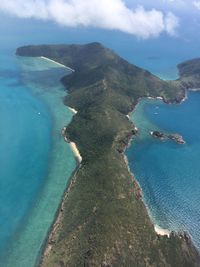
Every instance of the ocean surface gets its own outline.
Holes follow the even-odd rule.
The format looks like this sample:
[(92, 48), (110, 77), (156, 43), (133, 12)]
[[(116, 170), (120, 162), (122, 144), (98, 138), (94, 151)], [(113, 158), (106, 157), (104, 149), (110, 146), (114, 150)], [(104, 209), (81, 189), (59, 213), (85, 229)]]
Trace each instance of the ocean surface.
[[(158, 39), (146, 40), (139, 40), (130, 35), (117, 32), (83, 28), (69, 29), (50, 23), (33, 20), (20, 20), (2, 15), (0, 19), (0, 33), (2, 37), (0, 44), (0, 191), (0, 267), (33, 267), (37, 265), (41, 250), (72, 172), (76, 165), (74, 157), (70, 149), (61, 136), (61, 129), (71, 121), (72, 113), (62, 104), (62, 98), (66, 93), (59, 81), (61, 77), (67, 73), (67, 69), (42, 59), (22, 58), (15, 57), (15, 51), (17, 47), (29, 44), (84, 43), (98, 41), (109, 47), (131, 62), (147, 69), (165, 79), (178, 77), (176, 65), (183, 60), (199, 56), (199, 49), (200, 41), (182, 40), (180, 45), (180, 39), (163, 36)], [(153, 219), (156, 223), (165, 228), (187, 230), (192, 236), (198, 247), (200, 243), (199, 226), (199, 205), (198, 190), (200, 186), (200, 168), (198, 163), (200, 140), (198, 136), (199, 119), (198, 117), (200, 96), (196, 93), (191, 93), (188, 100), (180, 106), (171, 106), (158, 102), (142, 101), (133, 115), (133, 120), (140, 129), (141, 133), (127, 152), (132, 171), (135, 173), (144, 193), (144, 198)], [(188, 144), (184, 146), (179, 146), (170, 142), (162, 143), (149, 137), (148, 130), (156, 128), (181, 133)]]
[[(132, 146), (128, 149), (127, 153), (131, 169), (134, 173), (143, 191), (143, 196), (151, 217), (155, 223), (162, 228), (177, 231), (185, 231), (189, 233), (198, 248), (200, 248), (200, 196), (199, 192), (200, 186), (200, 167), (199, 163), (200, 153), (200, 92), (189, 92), (187, 101), (177, 105), (168, 105), (159, 100), (150, 100), (144, 99), (137, 105), (136, 109), (131, 118), (140, 131), (139, 135), (133, 141)], [(186, 142), (186, 145), (179, 145), (170, 140), (163, 142), (150, 136), (149, 132), (153, 130), (158, 130), (167, 133), (177, 133), (181, 134)]]
[(65, 94), (64, 89), (60, 82), (60, 78), (67, 74), (68, 70), (43, 59), (21, 58), (16, 57), (13, 63), (17, 65), (15, 70), (5, 72), (0, 81), (1, 85), (0, 92), (0, 115), (1, 127), (0, 138), (1, 142), (0, 153), (0, 167), (1, 171), (0, 184), (1, 193), (0, 198), (0, 225), (1, 229), (0, 238), (0, 266), (17, 266), (21, 267), (34, 266), (38, 259), (39, 253), (53, 220), (69, 179), (76, 165), (73, 155), (67, 143), (65, 143), (61, 134), (61, 129), (70, 122), (72, 115), (70, 111), (63, 105), (62, 98)]

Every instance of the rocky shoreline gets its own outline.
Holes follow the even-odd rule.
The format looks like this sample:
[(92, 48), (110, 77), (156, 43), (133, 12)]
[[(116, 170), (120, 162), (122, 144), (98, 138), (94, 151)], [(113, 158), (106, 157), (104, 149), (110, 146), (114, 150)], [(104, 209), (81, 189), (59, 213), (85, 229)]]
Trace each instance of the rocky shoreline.
[(150, 135), (153, 137), (158, 139), (162, 141), (171, 140), (178, 144), (182, 145), (186, 143), (182, 136), (181, 135), (176, 133), (177, 134), (168, 134), (158, 131), (150, 131)]
[(141, 197), (141, 189), (133, 181), (133, 177), (128, 169), (128, 165), (125, 159), (124, 152), (130, 140), (135, 132), (133, 124), (125, 117), (136, 105), (139, 99), (143, 97), (158, 97), (169, 103), (179, 103), (182, 99), (184, 89), (180, 87), (180, 82), (165, 82), (148, 72), (130, 64), (110, 50), (97, 43), (87, 45), (59, 46), (31, 46), (18, 49), (18, 54), (26, 56), (47, 56), (78, 71), (61, 79), (69, 93), (64, 103), (78, 111), (77, 115), (73, 117), (72, 121), (67, 127), (67, 140), (71, 140), (78, 145), (83, 161), (76, 175), (75, 183), (71, 186), (68, 194), (62, 204), (62, 212), (58, 222), (60, 227), (56, 226), (51, 249), (47, 256), (43, 259), (42, 266), (152, 266), (183, 267), (196, 266), (200, 256), (192, 244), (186, 239), (176, 235), (172, 235), (168, 238), (157, 235)]

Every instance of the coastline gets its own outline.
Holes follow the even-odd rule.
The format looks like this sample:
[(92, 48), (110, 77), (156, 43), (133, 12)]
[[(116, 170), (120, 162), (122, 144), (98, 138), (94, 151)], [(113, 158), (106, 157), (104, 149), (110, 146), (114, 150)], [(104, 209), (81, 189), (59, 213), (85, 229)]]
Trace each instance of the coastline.
[[(148, 206), (145, 202), (142, 189), (138, 181), (135, 177), (133, 172), (130, 169), (128, 159), (126, 155), (124, 155), (125, 161), (127, 165), (127, 167), (130, 173), (133, 177), (138, 186), (140, 191), (139, 194), (144, 204), (149, 216), (152, 223), (154, 227), (154, 231), (155, 231), (157, 235), (162, 236), (167, 236), (169, 239), (171, 235), (176, 234), (176, 235), (181, 237), (182, 235), (182, 230), (180, 230), (180, 233), (178, 230), (176, 231), (169, 229), (161, 228), (163, 227), (159, 226), (159, 222), (156, 221), (152, 215), (150, 210)], [(168, 105), (171, 104), (176, 104), (180, 105), (188, 99), (188, 94), (190, 91), (193, 92), (200, 92), (200, 88), (191, 89), (189, 88), (184, 90), (184, 94), (182, 98), (176, 103), (164, 101), (166, 100), (162, 97), (143, 97), (138, 100), (132, 111), (128, 113), (127, 117), (134, 125), (136, 129), (136, 127), (133, 120), (131, 119), (131, 115), (133, 114), (137, 107), (143, 99), (156, 100), (160, 100), (164, 103)], [(134, 138), (133, 136), (130, 140), (130, 144), (128, 145), (126, 149), (131, 145), (132, 139)], [(185, 234), (191, 238), (187, 231), (183, 233)], [(141, 130), (139, 129), (138, 129), (139, 131)]]
[(62, 135), (64, 139), (64, 141), (68, 143), (74, 155), (75, 159), (76, 159), (78, 164), (80, 164), (82, 161), (82, 157), (79, 151), (75, 142), (71, 142), (67, 137), (65, 134), (66, 132), (66, 127), (64, 127), (61, 132)]
[(78, 113), (77, 112), (74, 108), (68, 107), (68, 108), (74, 115)]
[[(68, 140), (66, 136), (64, 136), (64, 130), (65, 132), (66, 128), (65, 126), (62, 130), (62, 134), (64, 137), (64, 140), (68, 143), (69, 143), (71, 149), (74, 154), (76, 161), (77, 159), (77, 161), (79, 165), (82, 161), (82, 156), (81, 156), (76, 144), (75, 143)], [(73, 69), (58, 62), (46, 57), (42, 56), (40, 58), (44, 59), (53, 63), (61, 67), (66, 68), (71, 71), (73, 72), (76, 70), (73, 70)], [(68, 107), (68, 108), (75, 116), (77, 113), (77, 112), (74, 108)]]
[[(76, 143), (69, 141), (65, 135), (66, 127), (64, 127), (62, 131), (62, 135), (64, 136), (64, 140), (69, 143), (71, 149), (74, 154), (75, 157), (79, 165), (82, 161), (82, 157), (77, 147)], [(75, 116), (77, 113), (77, 112), (74, 108), (68, 107), (68, 108)]]
[[(68, 142), (75, 157), (77, 161), (77, 165), (76, 169), (72, 175), (70, 182), (68, 187), (67, 185), (66, 191), (61, 201), (60, 206), (56, 215), (55, 214), (55, 219), (50, 230), (43, 248), (45, 248), (41, 254), (40, 262), (39, 263), (39, 267), (42, 267), (45, 260), (50, 255), (54, 242), (54, 238), (56, 235), (58, 230), (61, 225), (62, 221), (64, 208), (64, 204), (72, 188), (76, 182), (76, 174), (78, 171), (82, 161), (82, 158), (75, 142), (70, 142), (64, 134), (66, 127), (62, 128), (62, 134), (66, 142)], [(126, 149), (130, 146), (134, 136), (131, 136), (128, 144), (124, 148), (123, 156), (128, 170), (133, 179), (133, 182), (135, 187), (136, 197), (141, 198), (150, 219), (152, 223), (155, 233), (160, 236), (165, 236), (169, 239), (172, 233), (169, 229), (164, 229), (159, 226), (156, 221), (154, 222), (149, 209), (144, 200), (142, 191), (141, 187), (139, 183), (130, 169), (128, 159), (125, 153)], [(130, 120), (133, 124), (135, 123), (131, 120), (131, 115), (135, 110), (137, 106), (140, 102), (143, 99), (160, 100), (167, 104), (171, 103), (166, 102), (163, 97), (141, 97), (134, 106), (132, 111), (125, 115), (129, 121)], [(66, 107), (75, 115), (77, 114), (77, 110), (68, 106)], [(185, 90), (184, 98), (180, 100), (179, 104), (180, 104), (187, 99), (187, 90)], [(135, 129), (139, 130), (134, 124)], [(60, 65), (62, 64), (57, 63)]]
[(74, 72), (75, 70), (67, 66), (65, 66), (65, 65), (51, 59), (43, 56), (40, 56), (41, 59), (44, 59), (53, 63), (61, 67), (66, 68), (71, 71)]
[[(141, 187), (138, 181), (135, 177), (133, 172), (130, 169), (128, 158), (125, 154), (125, 150), (126, 151), (128, 147), (130, 147), (134, 137), (132, 136), (129, 141), (127, 146), (125, 148), (123, 153), (125, 163), (127, 167), (128, 171), (132, 177), (133, 179), (134, 185), (136, 188), (135, 187), (136, 197), (137, 197), (141, 199), (145, 207), (149, 217), (153, 225), (155, 231), (157, 235), (162, 236), (167, 236), (169, 239), (172, 232), (171, 230), (162, 228), (158, 224), (158, 222), (154, 222), (152, 215), (151, 217), (151, 213), (149, 209), (149, 208), (145, 202), (143, 195), (143, 192)], [(129, 116), (129, 120), (133, 123), (130, 117)], [(136, 125), (135, 128), (137, 129)], [(134, 112), (133, 110), (132, 114)], [(135, 111), (135, 108), (134, 109)]]
[[(121, 114), (117, 113), (118, 110), (113, 103), (113, 98), (118, 100), (118, 94), (114, 94), (115, 90), (113, 90), (113, 95), (107, 100), (111, 107), (115, 107), (113, 110), (107, 109), (107, 102), (103, 102), (96, 111), (97, 115), (90, 125), (92, 130), (96, 131), (97, 137), (88, 127), (80, 113), (77, 115), (80, 120), (80, 124), (73, 120), (69, 129), (69, 134), (64, 131), (64, 137), (67, 142), (70, 143), (69, 139), (74, 140), (74, 136), (77, 136), (81, 131), (90, 143), (88, 146), (84, 138), (79, 141), (78, 138), (78, 143), (83, 150), (83, 154), (87, 157), (87, 153), (91, 152), (91, 144), (94, 144), (94, 155), (98, 154), (101, 148), (103, 157), (101, 162), (96, 161), (94, 165), (89, 163), (93, 163), (93, 153), (86, 169), (78, 171), (71, 181), (75, 181), (79, 191), (85, 193), (85, 197), (92, 201), (92, 205), (97, 202), (91, 214), (92, 218), (96, 216), (96, 206), (98, 206), (100, 212), (104, 212), (108, 219), (113, 219), (116, 215), (117, 227), (117, 233), (112, 229), (112, 225), (108, 224), (109, 231), (102, 231), (99, 227), (97, 233), (103, 242), (101, 246), (102, 250), (102, 260), (105, 259), (106, 246), (112, 246), (116, 244), (108, 244), (109, 240), (113, 240), (113, 236), (120, 244), (121, 241), (125, 254), (122, 250), (122, 260), (127, 263), (143, 262), (143, 266), (147, 255), (148, 258), (153, 248), (149, 245), (156, 245), (159, 249), (163, 250), (163, 256), (167, 257), (171, 247), (171, 241), (173, 241), (175, 248), (179, 249), (181, 244), (186, 245), (184, 251), (181, 250), (176, 253), (179, 257), (180, 263), (196, 261), (196, 254), (192, 253), (190, 258), (187, 259), (188, 255), (187, 251), (192, 252), (191, 247), (186, 244), (187, 240), (179, 241), (179, 236), (177, 235), (174, 240), (158, 239), (154, 230), (154, 226), (142, 199), (141, 190), (137, 185), (137, 179), (132, 180), (133, 175), (128, 174), (128, 170), (123, 161), (124, 153), (127, 147), (127, 143), (135, 134), (133, 122), (130, 123), (124, 116), (139, 102), (139, 97), (134, 98), (136, 92), (133, 92), (132, 100), (137, 99), (137, 101), (127, 101), (126, 95), (122, 94), (121, 104), (123, 108)], [(63, 200), (61, 204), (61, 210), (57, 209), (57, 217), (53, 226), (54, 231), (50, 229), (51, 232), (49, 237), (56, 237), (49, 241), (50, 245), (45, 251), (49, 254), (51, 250), (52, 256), (57, 248), (59, 258), (53, 260), (52, 265), (42, 263), (46, 266), (53, 266), (58, 263), (71, 266), (69, 262), (73, 263), (72, 266), (76, 266), (81, 256), (85, 264), (86, 255), (88, 257), (96, 250), (89, 245), (90, 250), (83, 254), (82, 248), (87, 244), (87, 237), (93, 227), (93, 221), (87, 222), (88, 229), (81, 229), (78, 238), (78, 249), (75, 259), (71, 253), (72, 249), (77, 249), (77, 243), (73, 236), (69, 239), (66, 234), (68, 229), (62, 221), (69, 210), (74, 216), (66, 217), (69, 224), (76, 225), (78, 221), (85, 222), (81, 212), (77, 219), (74, 204), (74, 200), (79, 200), (79, 207), (82, 212), (89, 211), (87, 201), (83, 201), (83, 199), (72, 190), (70, 186), (65, 186), (68, 193), (71, 189), (72, 196), (65, 201)], [(178, 103), (183, 97), (184, 91), (177, 93), (177, 87), (165, 83), (155, 77), (154, 79), (157, 86), (152, 85), (151, 75), (147, 75), (141, 70), (141, 74), (135, 84), (136, 87), (140, 80), (144, 78), (148, 85), (138, 96), (147, 96), (151, 95), (156, 96), (162, 95), (162, 100), (167, 103)], [(105, 51), (100, 44), (93, 44), (85, 45), (84, 49), (77, 47), (85, 55), (84, 59), (84, 63), (78, 58), (79, 54), (70, 53), (76, 48), (70, 46), (66, 53), (69, 58), (73, 56), (76, 63), (74, 66), (85, 66), (85, 61), (92, 67), (91, 63), (96, 55), (96, 50), (102, 52), (102, 59), (95, 64), (95, 67), (104, 67), (105, 61), (110, 61), (109, 54), (113, 52), (104, 53)], [(85, 109), (90, 103), (93, 107), (85, 114), (90, 116), (98, 99), (95, 94), (96, 90), (91, 96), (91, 100), (87, 103), (84, 92), (81, 91), (80, 95), (75, 95), (73, 101), (69, 97), (66, 102), (68, 106), (75, 106), (77, 110)], [(101, 175), (102, 180), (101, 187), (102, 193), (105, 188), (105, 185), (109, 171), (110, 178), (107, 191), (104, 198), (99, 198), (99, 185), (98, 176), (95, 171), (103, 166)], [(88, 187), (83, 187), (78, 176), (89, 178), (85, 181), (89, 184), (91, 178), (94, 191), (94, 196), (91, 195)], [(132, 90), (132, 87), (128, 86), (131, 80), (131, 74), (124, 71), (118, 71), (121, 78), (127, 82), (127, 89)], [(83, 76), (75, 75), (71, 75), (72, 84), (68, 89), (73, 88), (73, 81), (85, 82), (85, 74), (83, 69)], [(124, 222), (120, 217), (120, 206), (126, 211), (130, 223)], [(61, 247), (59, 243), (54, 245), (54, 244), (59, 233), (62, 229), (63, 238)], [(153, 253), (152, 260), (159, 264), (164, 259), (160, 258), (159, 250), (157, 250), (157, 258)], [(127, 249), (132, 249), (133, 245), (136, 251), (135, 255), (131, 255), (131, 259), (126, 255)], [(105, 153), (104, 146), (102, 149), (102, 142), (105, 147), (110, 144), (115, 150), (109, 150), (110, 154)], [(115, 78), (108, 88), (110, 91), (116, 87)], [(18, 52), (23, 55), (23, 50), (26, 55), (29, 48), (21, 48)], [(108, 203), (107, 199), (110, 199), (111, 191), (115, 203)], [(116, 119), (116, 124), (112, 123), (112, 119), (108, 123), (108, 114), (112, 118)], [(100, 124), (98, 119), (101, 114), (102, 108), (105, 108), (105, 115), (100, 117)], [(134, 221), (136, 212), (140, 215), (136, 219), (134, 227), (132, 222)], [(75, 144), (72, 146), (75, 153), (79, 152)], [(125, 203), (121, 203), (121, 199), (124, 199), (124, 195), (128, 196)], [(127, 62), (116, 61), (122, 63), (126, 71)], [(89, 90), (89, 86), (94, 84), (91, 78), (89, 85), (85, 88)], [(100, 258), (93, 256), (93, 260), (97, 263)], [(119, 158), (115, 156), (116, 150), (121, 154)], [(112, 72), (105, 73), (114, 79)], [(70, 230), (71, 234), (75, 234), (76, 228)], [(105, 124), (105, 132), (101, 133), (101, 129)], [(111, 258), (108, 262), (111, 266), (114, 260)], [(109, 214), (107, 214), (107, 203), (110, 207)], [(80, 98), (83, 102), (83, 106), (79, 106)], [(102, 90), (101, 86), (97, 91), (103, 94)], [(103, 137), (111, 137), (104, 142)], [(113, 209), (114, 204), (118, 204), (117, 209)], [(29, 47), (32, 49), (37, 51), (37, 47)], [(172, 256), (171, 261), (172, 267), (174, 262)], [(122, 236), (118, 235), (122, 228)], [(128, 247), (128, 242), (125, 240), (129, 240), (131, 245)], [(167, 92), (166, 87), (173, 91)], [(105, 221), (103, 216), (102, 221), (103, 226)], [(112, 256), (110, 251), (107, 256)], [(80, 235), (86, 231), (86, 235)], [(120, 187), (119, 192), (124, 194), (117, 194)], [(118, 63), (115, 68), (118, 70)], [(165, 243), (166, 248), (162, 249)], [(129, 69), (134, 72), (134, 68)], [(102, 76), (98, 80), (102, 81)], [(67, 88), (67, 78), (65, 84)], [(145, 227), (142, 231), (141, 226)], [(117, 260), (120, 264), (121, 259)], [(39, 55), (41, 55), (39, 46)], [(86, 123), (90, 120), (87, 118)], [(120, 202), (116, 203), (119, 198)], [(50, 54), (50, 58), (54, 51)], [(113, 59), (117, 58), (117, 54)], [(93, 172), (91, 176), (91, 168)], [(129, 235), (132, 231), (133, 235)], [(57, 53), (54, 57), (57, 58)], [(98, 74), (95, 71), (94, 75)], [(142, 234), (144, 229), (145, 234)], [(126, 186), (123, 185), (127, 182)], [(154, 237), (154, 243), (152, 239)], [(68, 59), (66, 63), (67, 66)], [(149, 91), (151, 89), (154, 91)]]
[[(64, 204), (65, 200), (67, 199), (68, 195), (76, 181), (76, 174), (80, 166), (82, 161), (82, 157), (77, 147), (76, 143), (69, 141), (65, 135), (66, 127), (64, 127), (61, 132), (62, 136), (64, 137), (64, 141), (68, 143), (73, 153), (77, 163), (77, 165), (69, 180), (69, 182), (66, 188), (58, 208), (51, 226), (42, 246), (40, 252), (38, 256), (38, 266), (43, 266), (43, 262), (46, 257), (51, 253), (51, 251), (54, 241), (54, 237), (57, 233), (57, 231), (59, 228), (61, 224), (63, 216)], [(63, 68), (65, 68), (73, 72), (74, 72), (74, 70), (58, 62), (46, 57), (42, 56), (40, 56), (40, 58), (51, 62)], [(75, 116), (78, 112), (73, 108), (67, 106), (67, 107)]]
[(64, 204), (70, 192), (76, 181), (76, 174), (78, 171), (80, 166), (78, 163), (77, 166), (73, 173), (72, 172), (71, 178), (67, 187), (66, 188), (56, 214), (55, 213), (55, 217), (51, 227), (50, 228), (46, 238), (44, 241), (44, 243), (41, 249), (41, 251), (38, 257), (38, 265), (35, 266), (42, 267), (43, 265), (43, 263), (45, 260), (50, 254), (54, 243), (54, 239), (61, 224), (63, 218)]
[[(181, 100), (180, 98), (180, 101), (175, 103), (171, 101), (170, 103), (170, 101), (166, 101), (163, 97), (150, 97), (152, 96), (144, 97), (146, 96), (142, 97), (138, 98), (138, 99), (132, 110), (125, 116), (129, 119), (131, 118), (131, 116), (137, 107), (137, 106), (140, 102), (141, 101), (144, 99), (153, 100), (159, 100), (169, 105), (170, 104), (180, 104), (185, 101), (187, 100), (187, 92), (188, 90), (191, 91), (189, 90), (193, 91), (193, 89), (188, 89), (187, 91), (186, 89), (182, 98)], [(200, 89), (195, 89), (195, 91), (200, 91)]]
[[(137, 196), (140, 197), (145, 206), (146, 209), (149, 217), (153, 225), (155, 231), (157, 235), (162, 236), (166, 236), (169, 238), (172, 233), (174, 233), (175, 232), (169, 229), (165, 229), (159, 226), (159, 222), (156, 222), (151, 214), (150, 210), (148, 206), (145, 202), (144, 195), (143, 197), (143, 192), (141, 186), (138, 181), (135, 177), (133, 172), (130, 170), (129, 163), (127, 156), (125, 154), (126, 149), (131, 146), (131, 144), (134, 138), (134, 136), (131, 136), (128, 145), (125, 147), (124, 152), (124, 159), (127, 166), (127, 168), (133, 179), (137, 188)], [(153, 100), (159, 100), (168, 105), (170, 104), (174, 104), (172, 102), (168, 102), (162, 97), (153, 97), (149, 96), (147, 97), (143, 97), (139, 98), (137, 102), (134, 106), (132, 110), (126, 116), (128, 120), (134, 124), (135, 129), (136, 129), (138, 133), (140, 130), (134, 123), (134, 122), (131, 118), (131, 116), (135, 111), (140, 102), (144, 99)], [(186, 89), (184, 90), (184, 94), (182, 98), (177, 104), (181, 104), (188, 99), (188, 91), (200, 91), (200, 87), (199, 89)], [(175, 234), (179, 235), (178, 232)]]
[(167, 236), (169, 238), (171, 233), (173, 233), (167, 229), (164, 229), (159, 226), (160, 225), (154, 224), (154, 229), (157, 234), (161, 236)]
[[(41, 249), (41, 254), (40, 252), (38, 263), (38, 267), (42, 267), (45, 260), (50, 254), (54, 243), (54, 237), (55, 237), (60, 226), (62, 221), (64, 208), (64, 204), (70, 192), (76, 181), (76, 174), (78, 171), (81, 165), (82, 159), (82, 157), (79, 151), (75, 142), (73, 142), (69, 141), (65, 135), (66, 129), (66, 127), (64, 127), (61, 132), (62, 136), (64, 137), (64, 141), (68, 143), (72, 151), (77, 162), (77, 165), (69, 180), (69, 182), (66, 188), (55, 216), (54, 220), (51, 227), (50, 228), (46, 238), (43, 245)], [(68, 108), (74, 115), (78, 113), (75, 109), (68, 107)]]
[[(30, 72), (28, 69), (26, 79), (21, 80), (25, 84), (27, 92), (30, 91), (41, 105), (35, 107), (34, 114), (36, 114), (36, 120), (43, 124), (43, 116), (46, 122), (47, 113), (52, 124), (51, 131), (48, 136), (51, 140), (51, 149), (48, 158), (47, 169), (40, 179), (42, 182), (37, 194), (34, 199), (34, 204), (27, 211), (22, 222), (22, 226), (20, 225), (16, 240), (15, 238), (9, 252), (9, 257), (5, 257), (5, 265), (12, 266), (18, 265), (23, 266), (34, 266), (39, 264), (40, 258), (43, 251), (43, 246), (47, 239), (50, 231), (54, 222), (58, 215), (58, 211), (64, 194), (69, 185), (72, 174), (76, 168), (77, 163), (71, 151), (71, 148), (63, 142), (63, 139), (60, 135), (60, 130), (63, 125), (68, 125), (72, 119), (72, 115), (61, 101), (66, 94), (60, 81), (64, 73), (70, 73), (64, 68), (55, 68), (55, 65), (39, 58), (27, 58), (24, 62), (23, 57), (19, 62), (22, 72), (24, 71), (23, 64), (30, 64)], [(48, 73), (50, 67), (50, 76), (52, 68), (55, 74), (47, 78), (53, 81), (53, 87), (49, 89), (48, 85), (45, 80), (41, 77), (39, 73), (42, 68)], [(43, 139), (46, 139), (45, 134)], [(38, 117), (39, 112), (41, 116)], [(45, 123), (45, 129), (47, 128)], [(4, 267), (4, 261), (2, 263)], [(37, 73), (35, 74), (34, 69)], [(32, 77), (34, 77), (33, 82)]]
[[(72, 186), (75, 184), (76, 180), (76, 173), (78, 170), (82, 161), (82, 158), (78, 149), (76, 143), (72, 142), (69, 141), (66, 136), (64, 136), (64, 132), (66, 131), (66, 127), (65, 126), (62, 130), (62, 134), (64, 137), (64, 140), (69, 143), (69, 144), (74, 155), (77, 161), (77, 167), (74, 174), (73, 173), (72, 178), (69, 185), (66, 189), (66, 191), (60, 205), (60, 207), (58, 210), (58, 214), (54, 217), (56, 218), (51, 229), (47, 238), (46, 244), (44, 246), (44, 251), (41, 258), (40, 265), (38, 265), (42, 267), (43, 260), (51, 253), (52, 246), (54, 242), (54, 236), (56, 235), (57, 231), (59, 228), (62, 221), (64, 207), (64, 203), (67, 198), (69, 193), (70, 193)], [(153, 222), (153, 219), (150, 213), (149, 209), (144, 200), (141, 187), (139, 183), (130, 169), (128, 159), (126, 155), (125, 154), (126, 149), (130, 146), (132, 141), (134, 137), (132, 136), (131, 136), (127, 146), (125, 146), (123, 154), (125, 163), (130, 174), (132, 176), (136, 191), (136, 197), (141, 198), (141, 199), (144, 204), (149, 217), (152, 223), (155, 233), (160, 236), (167, 236), (169, 239), (172, 232), (168, 229), (164, 229), (160, 227), (157, 223), (158, 222)], [(131, 119), (131, 115), (135, 110), (137, 106), (140, 102), (142, 99), (161, 100), (166, 103), (163, 98), (164, 97), (143, 97), (145, 98), (140, 98), (137, 103), (134, 107), (133, 110), (126, 115), (127, 119), (134, 123)], [(68, 106), (67, 107), (75, 116), (78, 112), (73, 108), (72, 108)], [(183, 99), (181, 100), (179, 104), (187, 99), (187, 91), (185, 91), (185, 95)], [(137, 131), (138, 131), (138, 129), (134, 124), (134, 126)]]
[(81, 156), (76, 144), (77, 143), (71, 142), (69, 144), (71, 148), (71, 149), (73, 152), (76, 159), (79, 165), (82, 161), (82, 156)]

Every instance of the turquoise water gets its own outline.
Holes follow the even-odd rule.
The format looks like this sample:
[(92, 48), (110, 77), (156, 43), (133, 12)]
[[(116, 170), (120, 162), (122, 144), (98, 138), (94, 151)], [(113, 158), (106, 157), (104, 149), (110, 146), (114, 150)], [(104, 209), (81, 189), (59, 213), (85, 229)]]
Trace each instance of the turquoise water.
[[(46, 237), (49, 228), (53, 221), (58, 206), (69, 178), (75, 167), (75, 161), (71, 151), (60, 135), (61, 128), (70, 122), (72, 115), (62, 103), (62, 98), (65, 93), (59, 79), (68, 71), (44, 60), (28, 58), (20, 59), (15, 56), (15, 51), (17, 47), (28, 44), (83, 43), (98, 41), (111, 48), (131, 62), (143, 67), (164, 78), (177, 78), (176, 64), (186, 59), (199, 56), (199, 41), (189, 42), (181, 39), (181, 47), (179, 38), (163, 37), (146, 41), (137, 39), (132, 36), (113, 31), (107, 31), (83, 28), (71, 29), (62, 28), (52, 23), (47, 23), (34, 20), (20, 20), (0, 15), (0, 33), (2, 37), (0, 44), (0, 193), (0, 267), (32, 267), (37, 263), (41, 247)], [(185, 124), (179, 129), (188, 143), (184, 148), (171, 143), (161, 144), (147, 137), (146, 129), (157, 128), (163, 128), (170, 131), (178, 124), (172, 120), (170, 125), (162, 125), (163, 119), (156, 121), (159, 117), (150, 116), (151, 112), (158, 103), (146, 104), (142, 102), (135, 113), (137, 119), (137, 126), (143, 129), (142, 134), (128, 152), (131, 168), (135, 172), (144, 192), (145, 200), (149, 207), (153, 218), (163, 226), (179, 229), (187, 229), (193, 236), (198, 235), (198, 223), (195, 217), (191, 228), (188, 227), (189, 223), (184, 218), (184, 211), (180, 217), (176, 210), (182, 210), (181, 206), (182, 202), (187, 206), (192, 195), (198, 200), (197, 193), (193, 194), (199, 187), (198, 178), (194, 182), (190, 174), (199, 172), (196, 168), (198, 157), (198, 151), (195, 152), (194, 147), (198, 148), (198, 134), (190, 137), (183, 129)], [(191, 148), (192, 153), (188, 154), (193, 159), (187, 162), (182, 158), (181, 166), (188, 166), (187, 173), (190, 179), (190, 186), (186, 188), (188, 180), (178, 166), (170, 169), (168, 165), (164, 165), (166, 157), (170, 158), (172, 151), (176, 151), (177, 157), (186, 155)], [(175, 107), (180, 117), (186, 112), (181, 108), (195, 103), (197, 97), (191, 97), (181, 106), (166, 106), (159, 103), (167, 112)], [(185, 119), (198, 123), (197, 116), (198, 110), (194, 108), (191, 120), (189, 107)], [(167, 205), (171, 192), (174, 199), (178, 199), (174, 209)], [(164, 182), (170, 177), (175, 180), (169, 183), (171, 187), (164, 186)], [(161, 156), (156, 160), (157, 148)], [(148, 152), (146, 156), (142, 154), (146, 148)], [(180, 189), (180, 175), (183, 176)], [(165, 177), (161, 184), (160, 177)], [(164, 118), (169, 121), (167, 114)], [(149, 166), (154, 166), (151, 171)], [(198, 215), (198, 203), (196, 209)], [(157, 179), (159, 184), (154, 183)], [(186, 191), (182, 193), (181, 188)], [(156, 195), (161, 196), (156, 199)], [(169, 168), (173, 176), (169, 172)]]
[[(131, 169), (134, 173), (142, 188), (145, 202), (147, 205), (151, 216), (154, 222), (163, 228), (178, 231), (183, 230), (188, 232), (191, 236), (196, 245), (200, 248), (200, 196), (199, 192), (200, 186), (200, 164), (199, 166), (200, 150), (200, 92), (190, 92), (188, 100), (180, 105), (167, 105), (158, 100), (143, 100), (137, 107), (132, 116), (132, 120), (141, 130), (140, 135), (133, 141), (133, 145), (127, 151)], [(179, 133), (183, 136), (186, 143), (185, 145), (179, 145), (170, 141), (162, 142), (149, 136), (149, 131), (156, 129), (166, 132)]]
[(76, 164), (72, 153), (67, 143), (65, 143), (61, 135), (61, 129), (70, 122), (72, 115), (70, 111), (63, 105), (62, 98), (65, 94), (64, 89), (60, 82), (60, 78), (68, 72), (66, 68), (61, 68), (54, 64), (43, 59), (22, 58), (22, 59), (13, 57), (13, 70), (4, 70), (4, 64), (1, 71), (3, 74), (0, 78), (0, 115), (1, 127), (0, 138), (1, 142), (0, 151), (0, 167), (1, 171), (0, 182), (1, 193), (0, 198), (0, 225), (1, 229), (0, 240), (0, 266), (7, 267), (13, 266), (20, 267), (34, 266), (37, 261), (39, 253), (55, 215), (70, 176), (74, 169)]
[[(1, 193), (0, 198), (0, 225), (1, 229), (0, 242), (0, 246), (4, 246), (8, 239), (10, 238), (11, 232), (15, 232), (23, 216), (26, 212), (39, 188), (44, 182), (44, 178), (46, 170), (46, 166), (45, 162), (47, 161), (50, 148), (50, 131), (52, 127), (52, 123), (46, 106), (42, 104), (39, 100), (34, 99), (15, 78), (14, 73), (7, 73), (7, 77), (1, 77), (0, 80), (1, 85), (0, 90), (0, 115), (1, 127), (0, 138), (1, 142), (0, 151), (0, 167), (1, 171), (0, 182)], [(44, 115), (38, 116), (39, 111)], [(44, 148), (42, 149), (37, 149), (37, 146)]]

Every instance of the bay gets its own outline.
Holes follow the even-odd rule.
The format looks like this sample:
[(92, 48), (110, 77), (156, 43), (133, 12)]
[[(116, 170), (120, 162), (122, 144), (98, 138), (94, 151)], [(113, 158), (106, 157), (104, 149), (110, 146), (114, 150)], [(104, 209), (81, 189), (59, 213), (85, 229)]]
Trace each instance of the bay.
[[(138, 137), (134, 140), (132, 145), (127, 152), (131, 169), (142, 188), (144, 200), (154, 223), (165, 229), (176, 231), (186, 231), (192, 238), (197, 247), (200, 248), (200, 207), (200, 197), (199, 193), (200, 185), (200, 166), (199, 162), (200, 154), (200, 138), (199, 134), (200, 128), (200, 92), (189, 92), (188, 100), (179, 105), (168, 105), (159, 100), (150, 100), (144, 99), (138, 105), (132, 116), (132, 120), (141, 131)], [(181, 134), (186, 142), (186, 145), (180, 145), (170, 141), (163, 142), (150, 136), (149, 131), (156, 130), (169, 133), (177, 133)]]

